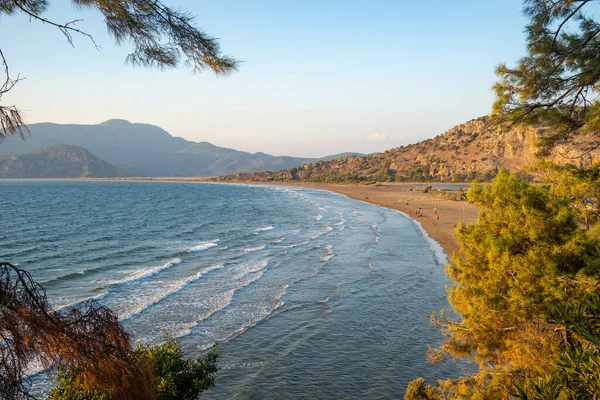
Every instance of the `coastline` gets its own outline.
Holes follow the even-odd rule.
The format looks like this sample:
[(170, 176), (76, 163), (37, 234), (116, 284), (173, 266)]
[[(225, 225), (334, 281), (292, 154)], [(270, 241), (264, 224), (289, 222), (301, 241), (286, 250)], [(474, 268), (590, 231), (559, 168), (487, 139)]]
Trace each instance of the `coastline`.
[[(437, 191), (426, 193), (414, 187), (429, 185), (416, 183), (379, 183), (370, 185), (360, 184), (344, 184), (301, 182), (213, 182), (209, 178), (191, 177), (126, 177), (124, 178), (95, 178), (47, 179), (31, 179), (35, 180), (64, 180), (83, 181), (94, 180), (127, 181), (178, 182), (226, 183), (305, 187), (326, 190), (347, 196), (352, 199), (367, 202), (372, 204), (402, 212), (419, 223), (433, 240), (440, 244), (449, 260), (454, 252), (459, 252), (459, 245), (453, 233), (460, 221), (471, 223), (477, 220), (478, 211), (477, 207), (465, 201), (458, 201), (442, 197)], [(465, 185), (456, 184), (436, 183), (434, 185), (461, 187)]]
[(466, 201), (457, 201), (442, 197), (436, 193), (426, 193), (414, 188), (415, 183), (383, 183), (376, 185), (344, 184), (299, 183), (284, 183), (273, 183), (273, 185), (306, 187), (331, 191), (344, 195), (352, 199), (367, 202), (372, 204), (402, 212), (419, 223), (433, 240), (440, 244), (449, 260), (453, 253), (459, 252), (459, 244), (453, 234), (460, 221), (471, 223), (477, 221), (478, 208)]

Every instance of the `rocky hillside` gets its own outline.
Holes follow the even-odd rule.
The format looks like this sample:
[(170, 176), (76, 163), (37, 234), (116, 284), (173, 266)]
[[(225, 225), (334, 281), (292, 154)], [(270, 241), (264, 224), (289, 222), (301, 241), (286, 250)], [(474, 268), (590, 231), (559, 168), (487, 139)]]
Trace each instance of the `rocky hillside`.
[(291, 168), (318, 160), (298, 157), (274, 156), (263, 153), (250, 153), (217, 146), (207, 142), (196, 142), (173, 136), (157, 126), (113, 119), (97, 125), (86, 125), (43, 123), (28, 125), (31, 134), (24, 141), (17, 137), (8, 137), (0, 146), (0, 154), (9, 155), (18, 155), (25, 154), (45, 146), (60, 144), (66, 144), (83, 147), (104, 160), (116, 166), (131, 176), (211, 176), (241, 172), (252, 172), (260, 170), (268, 170), (272, 171)]
[(0, 156), (0, 178), (95, 178), (118, 177), (125, 175), (122, 171), (102, 160), (81, 147), (66, 145), (52, 145), (27, 154), (16, 156)]
[[(324, 182), (335, 182), (369, 180), (386, 181), (469, 181), (476, 178), (487, 179), (492, 177), (499, 168), (515, 172), (525, 170), (527, 166), (536, 160), (536, 139), (544, 130), (524, 127), (500, 128), (493, 125), (484, 117), (457, 126), (437, 137), (413, 144), (396, 148), (383, 152), (360, 157), (352, 156), (326, 162), (321, 161), (286, 170), (274, 172), (261, 171), (253, 174), (237, 174), (220, 177), (217, 180), (232, 181), (275, 181), (298, 180)], [(583, 166), (600, 161), (600, 150), (589, 151), (591, 143), (580, 139), (571, 147), (559, 146), (547, 159), (561, 164), (570, 163)]]

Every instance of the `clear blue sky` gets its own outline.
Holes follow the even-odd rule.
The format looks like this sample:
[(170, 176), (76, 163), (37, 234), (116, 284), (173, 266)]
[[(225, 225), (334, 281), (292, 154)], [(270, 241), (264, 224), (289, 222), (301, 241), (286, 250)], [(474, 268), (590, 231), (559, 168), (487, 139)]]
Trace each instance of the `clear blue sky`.
[(239, 72), (228, 78), (215, 77), (211, 72), (193, 76), (187, 67), (166, 71), (131, 67), (124, 64), (129, 45), (118, 47), (107, 33), (99, 14), (75, 9), (68, 0), (52, 0), (46, 17), (61, 22), (81, 17), (79, 27), (93, 35), (102, 48), (99, 52), (84, 37), (75, 37), (75, 48), (70, 47), (57, 29), (18, 16), (0, 18), (0, 44), (13, 72), (27, 78), (4, 97), (4, 104), (15, 104), (25, 112), (29, 123), (44, 122), (95, 124), (114, 117), (159, 125), (174, 135), (247, 151), (262, 151), (279, 155), (318, 156), (345, 151), (374, 152), (435, 136), (458, 124), (490, 112), (493, 97), (494, 69), (500, 61), (512, 64), (524, 54), (524, 23), (521, 0), (354, 1), (350, 0), (227, 0), (215, 1), (165, 0), (166, 4), (187, 10), (197, 16), (196, 25), (220, 39), (224, 52), (244, 61)]

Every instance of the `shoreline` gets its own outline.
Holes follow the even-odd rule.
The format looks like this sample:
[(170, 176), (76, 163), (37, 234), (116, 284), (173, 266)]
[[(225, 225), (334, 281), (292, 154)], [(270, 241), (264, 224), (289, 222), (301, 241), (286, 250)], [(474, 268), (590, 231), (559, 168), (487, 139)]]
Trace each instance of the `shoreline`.
[(420, 224), (430, 237), (430, 238), (440, 244), (449, 261), (453, 253), (458, 253), (460, 249), (458, 242), (454, 236), (455, 229), (460, 222), (471, 223), (477, 220), (478, 208), (466, 201), (457, 201), (442, 197), (436, 193), (425, 193), (417, 189), (413, 189), (414, 183), (383, 183), (376, 185), (341, 184), (301, 183), (272, 183), (278, 186), (290, 186), (305, 187), (331, 191), (345, 196), (351, 199), (365, 202), (390, 209), (400, 211)]
[(477, 207), (465, 201), (458, 201), (442, 197), (438, 191), (426, 193), (414, 186), (433, 185), (438, 185), (446, 187), (462, 187), (466, 185), (439, 182), (433, 183), (406, 182), (400, 183), (381, 183), (369, 185), (302, 182), (213, 182), (209, 178), (191, 177), (126, 177), (124, 178), (59, 178), (25, 179), (29, 180), (48, 180), (55, 181), (59, 180), (76, 181), (133, 181), (164, 182), (190, 182), (225, 184), (229, 183), (236, 184), (286, 186), (304, 187), (331, 191), (345, 196), (351, 199), (365, 202), (390, 209), (402, 212), (420, 224), (430, 237), (440, 244), (449, 261), (453, 253), (459, 253), (459, 245), (454, 235), (455, 228), (460, 222), (471, 223), (477, 220), (478, 211)]

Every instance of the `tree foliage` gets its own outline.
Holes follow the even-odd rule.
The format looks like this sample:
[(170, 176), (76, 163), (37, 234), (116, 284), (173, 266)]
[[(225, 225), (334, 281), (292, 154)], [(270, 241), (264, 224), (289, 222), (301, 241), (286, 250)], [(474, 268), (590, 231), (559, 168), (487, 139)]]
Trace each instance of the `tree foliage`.
[(527, 55), (520, 60), (516, 66), (511, 68), (502, 63), (496, 71), (500, 78), (494, 88), (498, 97), (492, 111), (502, 121), (521, 122), (546, 126), (550, 128), (542, 138), (541, 145), (542, 154), (549, 151), (554, 145), (571, 140), (574, 135), (589, 134), (589, 149), (598, 146), (600, 122), (600, 104), (598, 100), (600, 76), (600, 24), (584, 12), (598, 4), (598, 0), (525, 0), (524, 14), (530, 21), (526, 27), (527, 41)]
[(118, 399), (151, 398), (151, 391), (147, 383), (150, 371), (133, 361), (129, 335), (121, 326), (116, 315), (106, 308), (93, 301), (87, 302), (65, 314), (61, 314), (50, 307), (43, 288), (32, 280), (28, 273), (8, 263), (0, 263), (0, 392), (4, 398), (13, 399), (28, 398), (28, 382), (25, 370), (31, 362), (39, 361), (47, 369), (52, 370), (59, 366), (86, 366), (78, 371), (77, 377), (85, 387), (91, 388), (101, 386), (110, 388)]
[[(153, 372), (152, 388), (153, 398), (159, 400), (193, 400), (198, 398), (200, 393), (214, 386), (215, 375), (218, 370), (216, 363), (218, 354), (215, 348), (203, 358), (187, 360), (183, 359), (183, 353), (181, 348), (175, 340), (168, 336), (164, 344), (156, 346), (147, 346), (139, 344), (134, 353), (134, 357), (138, 363), (147, 367)], [(53, 389), (50, 395), (50, 400), (111, 400), (115, 399), (110, 389), (106, 388), (89, 389), (80, 384), (79, 378), (81, 366), (76, 366), (61, 370), (58, 376), (58, 386)]]
[[(93, 9), (103, 15), (108, 31), (114, 38), (117, 44), (131, 43), (132, 51), (125, 60), (132, 65), (163, 68), (172, 68), (184, 63), (192, 67), (194, 73), (209, 69), (219, 75), (226, 75), (238, 69), (238, 62), (231, 57), (222, 55), (218, 40), (194, 26), (194, 17), (187, 12), (174, 9), (157, 0), (70, 0), (77, 9)], [(77, 27), (78, 20), (62, 23), (57, 23), (43, 17), (50, 4), (49, 0), (0, 0), (0, 16), (20, 13), (26, 15), (34, 22), (40, 22), (60, 30), (64, 35), (69, 44), (73, 45), (73, 35), (80, 35), (91, 40), (94, 46), (98, 47), (92, 36)], [(25, 129), (22, 116), (17, 107), (0, 105), (0, 142), (6, 135), (23, 134)], [(8, 61), (0, 48), (0, 59), (4, 68), (5, 80), (0, 87), (0, 100), (21, 78), (10, 74)]]
[(0, 263), (0, 399), (26, 399), (30, 397), (27, 369), (33, 362), (40, 362), (48, 372), (59, 370), (60, 389), (53, 393), (55, 399), (109, 399), (113, 400), (154, 399), (194, 399), (202, 391), (213, 386), (217, 355), (214, 350), (201, 360), (183, 360), (181, 350), (175, 341), (169, 338), (164, 345), (156, 347), (138, 345), (137, 349), (132, 349), (130, 337), (120, 324), (117, 316), (109, 309), (91, 300), (65, 312), (59, 312), (52, 309), (48, 302), (44, 289), (32, 279), (29, 273), (8, 263)]
[(579, 168), (572, 164), (560, 165), (549, 162), (540, 161), (531, 168), (531, 172), (541, 181), (548, 185), (551, 193), (557, 196), (561, 196), (567, 199), (570, 206), (576, 210), (576, 215), (579, 223), (589, 230), (589, 228), (600, 221), (600, 162), (588, 167)]
[[(468, 194), (469, 200), (481, 208), (477, 223), (459, 226), (457, 233), (462, 255), (455, 255), (447, 270), (450, 279), (449, 302), (459, 317), (451, 318), (442, 313), (433, 320), (441, 327), (447, 340), (429, 355), (433, 360), (442, 361), (446, 356), (474, 359), (479, 365), (479, 373), (457, 379), (441, 382), (438, 389), (445, 398), (507, 398), (521, 390), (525, 398), (547, 398), (530, 396), (536, 390), (561, 393), (594, 391), (598, 388), (599, 370), (593, 368), (599, 360), (597, 347), (593, 341), (600, 339), (600, 301), (600, 290), (598, 286), (600, 275), (600, 224), (588, 231), (581, 229), (578, 219), (578, 210), (570, 205), (569, 197), (552, 193), (548, 187), (533, 186), (515, 175), (500, 172), (492, 185), (483, 187), (474, 183)], [(578, 379), (582, 382), (578, 391), (572, 388)]]

